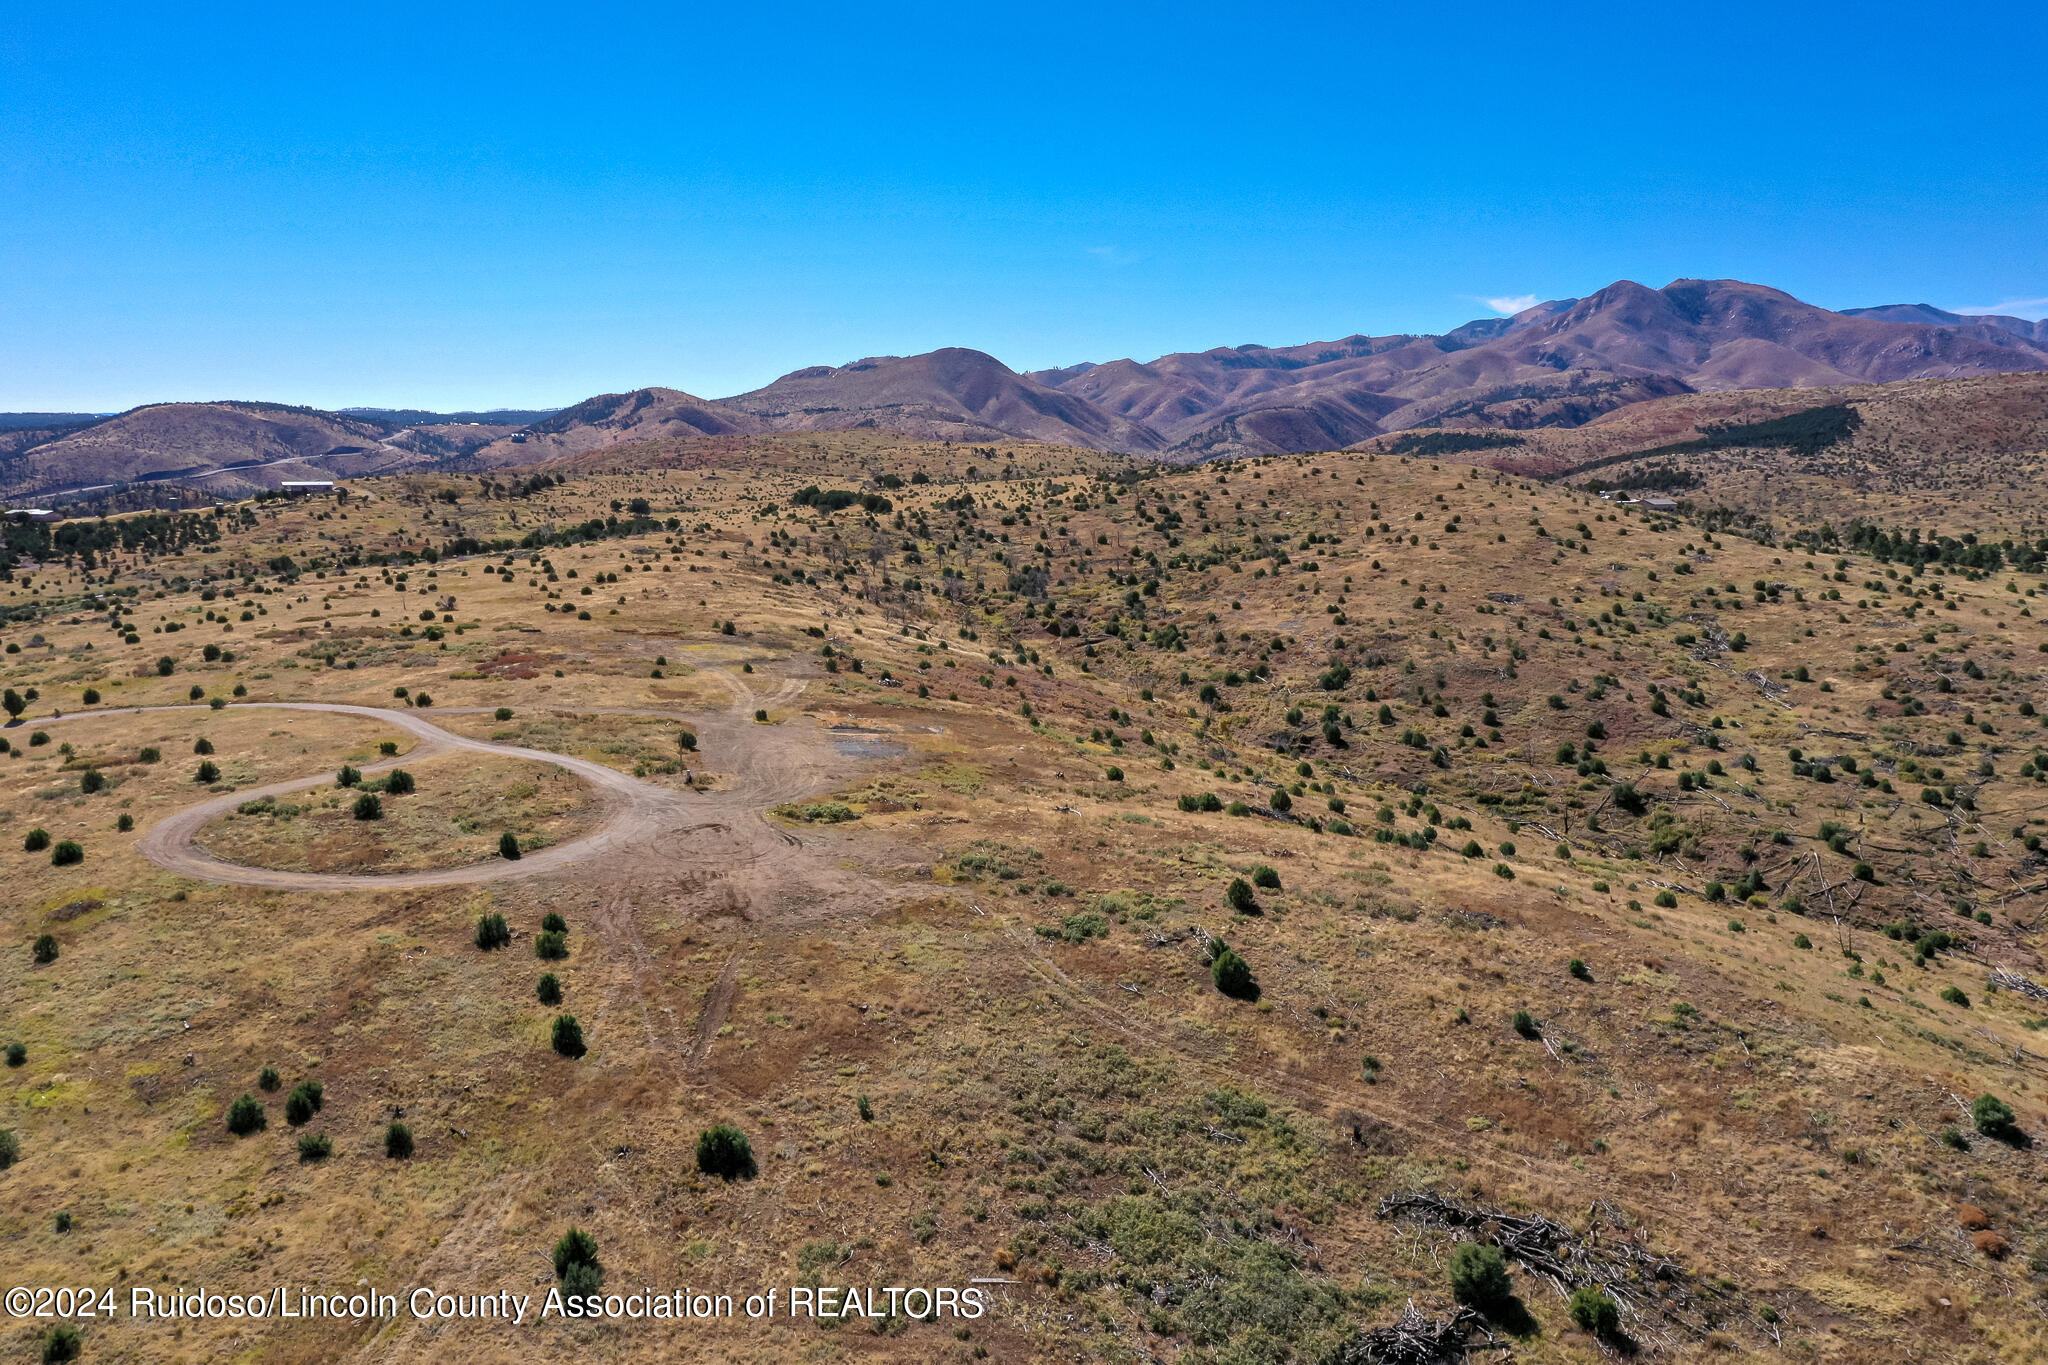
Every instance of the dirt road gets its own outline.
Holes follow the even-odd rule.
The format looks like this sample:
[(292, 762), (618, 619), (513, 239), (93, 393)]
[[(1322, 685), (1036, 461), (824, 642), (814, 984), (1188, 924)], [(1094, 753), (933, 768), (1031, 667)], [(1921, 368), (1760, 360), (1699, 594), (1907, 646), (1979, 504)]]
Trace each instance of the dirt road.
[[(677, 839), (688, 839), (693, 861), (728, 871), (751, 864), (771, 848), (787, 848), (786, 840), (766, 827), (761, 810), (807, 790), (817, 779), (779, 727), (752, 725), (750, 717), (755, 707), (792, 701), (803, 685), (789, 682), (764, 703), (738, 680), (721, 677), (735, 699), (732, 710), (723, 718), (688, 717), (693, 723), (737, 730), (742, 722), (750, 732), (746, 742), (731, 745), (738, 771), (732, 786), (716, 793), (678, 793), (581, 758), (458, 735), (425, 720), (418, 712), (333, 703), (299, 702), (237, 703), (232, 709), (277, 709), (358, 716), (401, 728), (424, 742), (401, 761), (415, 762), (457, 750), (553, 764), (577, 775), (595, 789), (605, 809), (599, 828), (586, 836), (528, 854), (517, 861), (497, 859), (455, 868), (391, 874), (309, 873), (253, 867), (216, 858), (197, 843), (195, 836), (207, 823), (246, 802), (331, 784), (330, 771), (235, 791), (193, 804), (157, 822), (137, 843), (142, 855), (165, 870), (215, 883), (281, 889), (332, 891), (415, 888), (536, 877), (636, 848), (643, 849)], [(85, 712), (36, 722), (53, 725), (111, 715), (206, 710), (205, 706), (170, 706)], [(362, 768), (367, 777), (386, 771), (402, 762), (396, 759)]]

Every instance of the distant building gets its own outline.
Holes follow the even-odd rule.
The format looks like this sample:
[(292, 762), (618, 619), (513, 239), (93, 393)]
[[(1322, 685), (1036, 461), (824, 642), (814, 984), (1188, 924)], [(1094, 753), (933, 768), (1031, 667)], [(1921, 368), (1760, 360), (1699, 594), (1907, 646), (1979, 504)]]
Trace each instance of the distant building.
[(334, 481), (283, 481), (280, 486), (280, 491), (289, 496), (307, 495), (332, 492), (336, 486)]
[(1676, 511), (1678, 505), (1675, 499), (1654, 496), (1643, 498), (1640, 503), (1649, 510), (1660, 512), (1671, 512)]
[(55, 522), (63, 520), (63, 513), (52, 509), (38, 508), (14, 508), (7, 511), (6, 516), (11, 519), (22, 521)]

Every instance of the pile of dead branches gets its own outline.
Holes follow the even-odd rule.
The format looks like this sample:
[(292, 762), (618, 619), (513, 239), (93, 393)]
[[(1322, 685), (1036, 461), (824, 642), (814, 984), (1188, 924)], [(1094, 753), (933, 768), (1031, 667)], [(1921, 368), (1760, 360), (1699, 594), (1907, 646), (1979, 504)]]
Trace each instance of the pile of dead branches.
[(1334, 1358), (1338, 1365), (1435, 1365), (1462, 1360), (1473, 1349), (1506, 1351), (1508, 1347), (1486, 1328), (1478, 1313), (1460, 1306), (1444, 1317), (1436, 1320), (1419, 1311), (1411, 1298), (1402, 1316), (1395, 1323), (1362, 1331), (1341, 1347)]
[(2048, 989), (2023, 975), (2001, 968), (1990, 972), (1988, 979), (1991, 984), (2002, 990), (2008, 990), (2035, 1001), (2048, 1001)]
[(1376, 1210), (1381, 1219), (1403, 1219), (1451, 1230), (1462, 1238), (1493, 1245), (1566, 1298), (1577, 1288), (1598, 1288), (1616, 1302), (1629, 1335), (1647, 1346), (1670, 1347), (1680, 1335), (1702, 1337), (1712, 1328), (1712, 1315), (1694, 1290), (1692, 1277), (1679, 1263), (1650, 1251), (1619, 1210), (1603, 1200), (1592, 1205), (1584, 1232), (1538, 1214), (1525, 1215), (1467, 1205), (1428, 1191), (1389, 1196)]

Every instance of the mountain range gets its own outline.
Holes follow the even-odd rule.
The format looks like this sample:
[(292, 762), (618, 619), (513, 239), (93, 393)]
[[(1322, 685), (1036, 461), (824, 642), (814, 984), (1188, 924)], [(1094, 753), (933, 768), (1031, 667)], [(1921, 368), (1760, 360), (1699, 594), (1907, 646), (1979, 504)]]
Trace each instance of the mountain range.
[(1177, 461), (1338, 448), (1415, 427), (1574, 428), (1623, 406), (1690, 393), (1848, 385), (2048, 370), (2048, 322), (1954, 313), (1917, 303), (1829, 311), (1768, 287), (1736, 281), (1686, 279), (1658, 289), (1623, 280), (1583, 298), (1544, 302), (1510, 317), (1481, 319), (1439, 335), (1355, 336), (1291, 346), (1244, 345), (1019, 373), (983, 352), (959, 347), (796, 370), (757, 390), (717, 400), (659, 387), (598, 396), (560, 411), (441, 414), (370, 408), (331, 413), (259, 403), (156, 404), (80, 425), (0, 424), (0, 491), (18, 499), (135, 480), (189, 480), (221, 496), (285, 479), (415, 468), (492, 468), (664, 437), (879, 428), (930, 440), (1047, 442)]

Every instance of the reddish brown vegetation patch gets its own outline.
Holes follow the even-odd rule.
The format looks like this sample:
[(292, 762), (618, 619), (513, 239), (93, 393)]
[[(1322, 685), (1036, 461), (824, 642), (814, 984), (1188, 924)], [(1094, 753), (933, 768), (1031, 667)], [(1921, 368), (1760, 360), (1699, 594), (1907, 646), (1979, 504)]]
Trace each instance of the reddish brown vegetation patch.
[(553, 656), (545, 657), (534, 653), (508, 651), (480, 666), (479, 671), (491, 678), (530, 679), (538, 676), (540, 667), (544, 665), (552, 667), (555, 660)]

